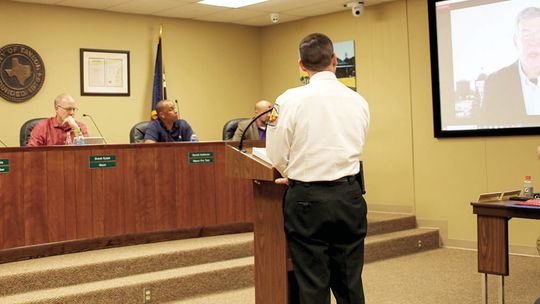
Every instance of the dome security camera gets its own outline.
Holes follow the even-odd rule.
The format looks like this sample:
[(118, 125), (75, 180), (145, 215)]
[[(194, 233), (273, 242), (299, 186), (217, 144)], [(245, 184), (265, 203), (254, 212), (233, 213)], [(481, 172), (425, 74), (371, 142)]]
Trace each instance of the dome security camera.
[(359, 4), (352, 7), (352, 15), (356, 17), (358, 17), (362, 15), (363, 11), (363, 4)]
[(272, 13), (270, 14), (270, 18), (273, 24), (274, 23), (278, 23), (279, 21), (279, 17), (281, 16), (277, 13)]
[(364, 6), (364, 2), (362, 1), (353, 1), (355, 2), (350, 2), (345, 5), (347, 7), (351, 8), (352, 14), (354, 17), (358, 17), (362, 15), (363, 14)]

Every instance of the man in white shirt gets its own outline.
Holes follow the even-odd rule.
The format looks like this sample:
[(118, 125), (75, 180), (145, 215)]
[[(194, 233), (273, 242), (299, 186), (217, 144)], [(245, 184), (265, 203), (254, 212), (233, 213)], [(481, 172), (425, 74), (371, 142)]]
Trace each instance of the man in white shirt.
[(355, 175), (359, 173), (359, 162), (369, 125), (370, 113), (365, 99), (338, 81), (335, 75), (337, 60), (331, 40), (323, 34), (315, 33), (305, 37), (299, 45), (300, 57), (299, 65), (310, 77), (310, 84), (288, 90), (276, 99), (275, 112), (271, 114), (268, 125), (266, 146), (269, 159), (284, 178), (276, 180), (277, 183), (288, 183), (289, 187), (284, 198), (284, 213), (285, 231), (299, 288), (300, 304), (330, 304), (330, 287), (339, 304), (364, 304), (364, 296), (361, 277), (364, 254), (364, 240), (367, 229), (367, 207)]

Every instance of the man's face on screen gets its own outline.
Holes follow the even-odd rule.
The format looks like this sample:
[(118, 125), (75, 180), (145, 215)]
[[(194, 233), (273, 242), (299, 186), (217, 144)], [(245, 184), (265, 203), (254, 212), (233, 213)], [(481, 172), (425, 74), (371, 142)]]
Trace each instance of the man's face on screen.
[(517, 36), (515, 38), (515, 42), (519, 52), (520, 60), (524, 66), (523, 68), (525, 69), (529, 68), (536, 69), (540, 68), (540, 17), (534, 17), (536, 18), (525, 19), (520, 22)]

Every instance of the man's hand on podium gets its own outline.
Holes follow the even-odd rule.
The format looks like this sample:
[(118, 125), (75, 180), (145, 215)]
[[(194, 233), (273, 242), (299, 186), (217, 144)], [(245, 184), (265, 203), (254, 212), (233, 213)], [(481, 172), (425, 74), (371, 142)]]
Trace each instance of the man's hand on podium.
[(288, 178), (277, 178), (276, 180), (275, 178), (275, 183), (278, 184), (283, 184), (288, 185)]

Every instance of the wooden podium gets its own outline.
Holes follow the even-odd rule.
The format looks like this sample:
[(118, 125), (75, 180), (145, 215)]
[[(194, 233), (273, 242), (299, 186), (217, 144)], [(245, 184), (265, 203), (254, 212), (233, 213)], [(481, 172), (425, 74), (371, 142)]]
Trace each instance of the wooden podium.
[(279, 185), (274, 183), (275, 179), (281, 177), (278, 171), (264, 161), (257, 158), (248, 153), (243, 153), (234, 147), (227, 145), (225, 150), (226, 166), (227, 175), (231, 177), (238, 177), (252, 180), (254, 208), (254, 245), (255, 267), (255, 294), (256, 304), (288, 304), (288, 269), (287, 256), (287, 249), (284, 231), (282, 208), (282, 200), (286, 185)]

